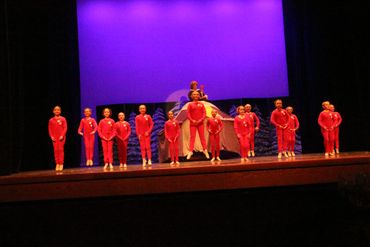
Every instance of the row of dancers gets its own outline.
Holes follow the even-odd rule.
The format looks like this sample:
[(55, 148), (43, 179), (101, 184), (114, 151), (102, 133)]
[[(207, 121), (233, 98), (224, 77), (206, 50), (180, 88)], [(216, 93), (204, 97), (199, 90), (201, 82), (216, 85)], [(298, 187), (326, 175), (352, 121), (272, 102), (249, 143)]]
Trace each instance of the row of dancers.
[[(126, 120), (123, 112), (118, 113), (118, 122), (111, 119), (112, 112), (108, 107), (103, 110), (103, 119), (97, 124), (96, 120), (91, 116), (93, 111), (89, 108), (84, 108), (84, 116), (79, 123), (78, 134), (83, 135), (87, 167), (93, 165), (95, 135), (97, 131), (102, 143), (104, 162), (104, 169), (113, 169), (113, 144), (115, 138), (118, 149), (118, 156), (121, 168), (127, 168), (127, 150), (129, 138), (131, 134), (131, 126)], [(210, 159), (204, 134), (205, 129), (208, 131), (212, 157), (211, 161), (220, 161), (220, 134), (223, 129), (223, 124), (217, 110), (213, 109), (211, 113), (211, 117), (206, 120), (206, 112), (204, 104), (200, 101), (200, 95), (198, 91), (193, 91), (191, 95), (192, 101), (187, 106), (187, 118), (190, 123), (190, 132), (189, 151), (186, 158), (190, 159), (193, 154), (196, 132), (198, 133), (205, 157)], [(274, 101), (276, 109), (271, 113), (270, 122), (275, 126), (278, 146), (278, 158), (295, 156), (294, 149), (296, 132), (300, 125), (297, 117), (293, 112), (293, 107), (289, 106), (284, 109), (281, 98)], [(255, 132), (259, 131), (260, 122), (256, 114), (251, 111), (251, 104), (237, 107), (237, 115), (234, 120), (234, 129), (240, 145), (241, 162), (247, 161), (249, 156), (255, 157), (254, 144)], [(334, 155), (335, 152), (339, 153), (339, 126), (343, 120), (330, 102), (326, 101), (322, 103), (323, 109), (319, 116), (318, 120), (324, 140), (325, 156)], [(57, 171), (62, 171), (64, 162), (64, 147), (67, 130), (67, 120), (61, 116), (61, 106), (55, 106), (53, 110), (54, 116), (49, 121), (49, 135), (52, 140)], [(146, 113), (146, 105), (139, 105), (139, 113), (135, 119), (136, 132), (140, 145), (143, 167), (152, 165), (152, 157), (150, 141), (154, 123), (150, 115)], [(169, 144), (169, 151), (172, 165), (179, 165), (179, 150), (180, 124), (175, 118), (174, 114), (171, 110), (167, 115), (169, 120), (165, 122), (164, 129), (165, 137)]]

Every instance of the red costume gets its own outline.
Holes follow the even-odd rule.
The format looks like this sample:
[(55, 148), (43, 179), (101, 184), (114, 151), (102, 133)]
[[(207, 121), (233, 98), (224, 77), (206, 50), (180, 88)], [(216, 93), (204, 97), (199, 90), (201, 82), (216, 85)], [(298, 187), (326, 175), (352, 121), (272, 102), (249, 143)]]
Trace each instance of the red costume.
[(129, 123), (125, 121), (121, 122), (122, 121), (117, 121), (114, 126), (115, 128), (117, 144), (118, 149), (118, 153), (120, 164), (126, 164), (127, 162), (127, 149), (129, 137), (131, 133), (131, 128)]
[(139, 139), (142, 157), (143, 160), (145, 160), (147, 152), (148, 160), (151, 160), (151, 145), (150, 147), (151, 134), (153, 127), (154, 124), (152, 119), (150, 115), (145, 114), (145, 115), (140, 114), (135, 117), (136, 132)]
[(180, 126), (177, 120), (170, 120), (166, 121), (164, 129), (166, 138), (169, 142), (169, 146), (170, 150), (171, 161), (177, 162), (178, 161), (179, 145), (179, 141), (178, 141), (180, 133)]
[(65, 118), (61, 116), (59, 117), (54, 117), (49, 120), (48, 127), (49, 135), (53, 142), (54, 151), (54, 155), (56, 164), (60, 164), (58, 165), (64, 164), (64, 146), (66, 138), (67, 127), (67, 123)]
[(81, 119), (80, 124), (78, 129), (78, 133), (83, 133), (84, 144), (85, 146), (86, 159), (89, 160), (93, 160), (94, 147), (95, 133), (97, 130), (97, 124), (94, 118), (88, 117), (84, 117), (86, 118)]
[(324, 141), (325, 153), (330, 153), (333, 151), (334, 145), (334, 130), (333, 132), (334, 124), (334, 115), (331, 111), (325, 110), (323, 110), (320, 114), (318, 118), (318, 124), (319, 124), (321, 128), (321, 132), (323, 136)]
[(103, 149), (104, 159), (104, 163), (107, 163), (112, 164), (113, 162), (113, 139), (115, 135), (114, 120), (110, 118), (105, 118), (101, 120), (100, 121), (98, 127), (98, 132), (101, 139)]
[(254, 150), (254, 142), (255, 128), (259, 128), (260, 126), (260, 121), (256, 114), (253, 112), (245, 112), (246, 116), (249, 117), (250, 121), (250, 131), (249, 148), (250, 146), (249, 150)]
[(339, 127), (342, 121), (342, 118), (340, 114), (338, 113), (340, 112), (331, 112), (333, 113), (334, 123), (334, 144), (336, 149), (339, 149)]
[(251, 126), (249, 119), (246, 115), (243, 117), (239, 114), (234, 120), (234, 127), (235, 133), (236, 133), (239, 140), (240, 146), (240, 154), (242, 158), (246, 158), (248, 153), (249, 148), (250, 128), (250, 124)]
[(288, 127), (287, 128), (286, 133), (287, 147), (288, 151), (294, 152), (295, 143), (296, 137), (296, 131), (299, 127), (299, 122), (297, 116), (294, 114), (290, 114), (289, 117)]
[(212, 156), (213, 158), (221, 156), (220, 155), (220, 137), (219, 133), (220, 133), (223, 127), (223, 124), (220, 118), (219, 117), (213, 118), (214, 117), (207, 119), (207, 126), (209, 134), (209, 139), (211, 146)]
[(286, 110), (282, 109), (278, 110), (279, 109), (275, 109), (272, 113), (271, 115), (270, 122), (275, 126), (278, 146), (278, 152), (280, 153), (284, 151), (286, 151), (287, 147), (286, 132), (289, 120), (289, 116)]
[[(206, 111), (204, 106), (203, 103), (194, 101), (189, 103), (187, 109), (187, 118), (189, 119), (190, 123), (190, 136), (189, 151), (192, 152), (194, 148), (195, 139), (196, 135), (196, 130), (198, 130), (198, 132), (200, 139), (202, 145), (203, 151), (207, 150), (206, 139), (205, 141), (204, 130), (204, 121), (206, 117)], [(192, 122), (197, 120), (197, 123)]]

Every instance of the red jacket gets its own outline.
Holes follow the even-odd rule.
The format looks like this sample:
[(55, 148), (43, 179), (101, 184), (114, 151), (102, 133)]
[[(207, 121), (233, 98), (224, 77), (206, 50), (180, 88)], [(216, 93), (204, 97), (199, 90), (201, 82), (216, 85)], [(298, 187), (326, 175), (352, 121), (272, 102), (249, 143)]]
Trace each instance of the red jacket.
[(147, 132), (149, 136), (152, 131), (153, 127), (154, 124), (152, 119), (151, 116), (146, 114), (144, 115), (138, 114), (135, 119), (136, 132), (138, 136), (143, 135)]
[(340, 114), (338, 113), (340, 112), (332, 112), (333, 114), (334, 122), (334, 126), (335, 128), (339, 126), (341, 124), (342, 120), (342, 118)]
[(218, 117), (214, 118), (212, 117), (207, 120), (207, 127), (210, 134), (215, 134), (221, 132), (222, 128), (223, 128), (223, 124), (221, 118)]
[(98, 127), (96, 122), (94, 118), (86, 118), (86, 117), (81, 119), (80, 124), (78, 129), (78, 133), (90, 134), (92, 132), (96, 132)]
[(119, 140), (123, 141), (127, 141), (128, 140), (131, 133), (131, 128), (129, 123), (125, 121), (122, 122), (118, 121), (117, 121), (114, 126), (116, 134), (116, 136)]
[(299, 122), (297, 116), (295, 114), (291, 114), (289, 115), (288, 130), (297, 130), (299, 127)]
[(169, 120), (167, 121), (166, 121), (164, 129), (165, 131), (165, 135), (166, 139), (173, 140), (178, 138), (180, 134), (180, 126), (177, 120)]
[(248, 117), (247, 118), (246, 114), (244, 118), (239, 117), (241, 116), (239, 115), (235, 117), (234, 122), (234, 129), (236, 134), (239, 135), (246, 135), (250, 133), (249, 130), (251, 124)]
[(280, 111), (277, 109), (276, 109), (272, 112), (271, 116), (270, 121), (275, 127), (279, 127), (279, 125), (286, 127), (289, 121), (289, 116), (286, 110), (282, 109)]
[(259, 128), (260, 124), (260, 121), (256, 114), (253, 112), (248, 112), (244, 114), (250, 118), (251, 128), (255, 128), (255, 127)]
[(332, 129), (334, 126), (334, 116), (333, 112), (325, 110), (323, 110), (319, 115), (318, 120), (318, 124), (319, 124), (321, 128), (328, 129)]
[(100, 121), (98, 127), (98, 132), (101, 139), (106, 140), (106, 139), (111, 140), (115, 135), (115, 130), (114, 125), (115, 123), (113, 119), (109, 118), (105, 118), (101, 120)]
[(65, 137), (67, 130), (67, 123), (65, 118), (61, 116), (59, 117), (54, 117), (49, 120), (48, 127), (49, 134), (50, 138), (57, 140), (62, 136)]
[(199, 102), (191, 102), (188, 104), (187, 111), (187, 117), (190, 121), (190, 125), (194, 125), (193, 121), (199, 121), (199, 125), (201, 123), (205, 120), (206, 116), (206, 112), (205, 107), (203, 103), (198, 101)]

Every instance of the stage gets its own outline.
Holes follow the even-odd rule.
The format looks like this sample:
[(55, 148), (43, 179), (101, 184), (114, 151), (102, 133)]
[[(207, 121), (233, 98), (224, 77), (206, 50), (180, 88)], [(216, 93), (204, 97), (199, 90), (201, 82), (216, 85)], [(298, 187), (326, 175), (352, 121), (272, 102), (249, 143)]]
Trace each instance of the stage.
[(219, 162), (201, 161), (183, 162), (178, 166), (174, 167), (167, 163), (155, 164), (151, 167), (145, 169), (140, 165), (128, 165), (127, 170), (115, 166), (113, 170), (103, 170), (102, 166), (87, 168), (80, 168), (66, 169), (62, 172), (57, 172), (53, 170), (41, 171), (22, 172), (7, 176), (0, 177), (0, 202), (7, 202), (86, 198), (176, 193), (203, 191), (230, 190), (287, 186), (307, 185), (336, 183), (344, 179), (352, 180), (357, 174), (370, 174), (370, 152), (349, 152), (326, 158), (323, 154), (304, 154), (278, 160), (277, 156), (252, 157), (246, 162), (241, 163), (239, 159), (223, 160)]

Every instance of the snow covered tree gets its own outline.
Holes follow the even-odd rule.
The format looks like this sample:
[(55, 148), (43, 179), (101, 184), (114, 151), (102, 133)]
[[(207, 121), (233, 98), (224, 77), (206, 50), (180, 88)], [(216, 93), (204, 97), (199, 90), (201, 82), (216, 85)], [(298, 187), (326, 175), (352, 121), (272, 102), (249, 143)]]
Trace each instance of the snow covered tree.
[(151, 143), (152, 157), (152, 161), (154, 162), (158, 162), (159, 153), (159, 144), (158, 135), (164, 128), (165, 123), (166, 121), (166, 117), (163, 109), (161, 108), (157, 108), (152, 118), (153, 118), (154, 125), (153, 128), (151, 136)]
[(237, 111), (237, 107), (234, 105), (232, 105), (229, 111), (229, 115), (234, 118), (238, 115)]
[(128, 143), (128, 163), (135, 164), (141, 163), (142, 162), (141, 157), (141, 153), (139, 141), (136, 133), (135, 120), (136, 114), (135, 112), (131, 112), (130, 116), (129, 114), (129, 119), (128, 121), (131, 127), (131, 132)]
[(255, 132), (255, 151), (256, 155), (260, 156), (267, 155), (271, 155), (273, 152), (273, 148), (271, 144), (272, 143), (271, 136), (270, 131), (271, 133), (271, 127), (269, 123), (269, 119), (266, 119), (263, 115), (259, 109), (257, 105), (256, 105), (253, 110), (255, 114), (256, 114), (260, 121), (260, 127), (258, 132)]

